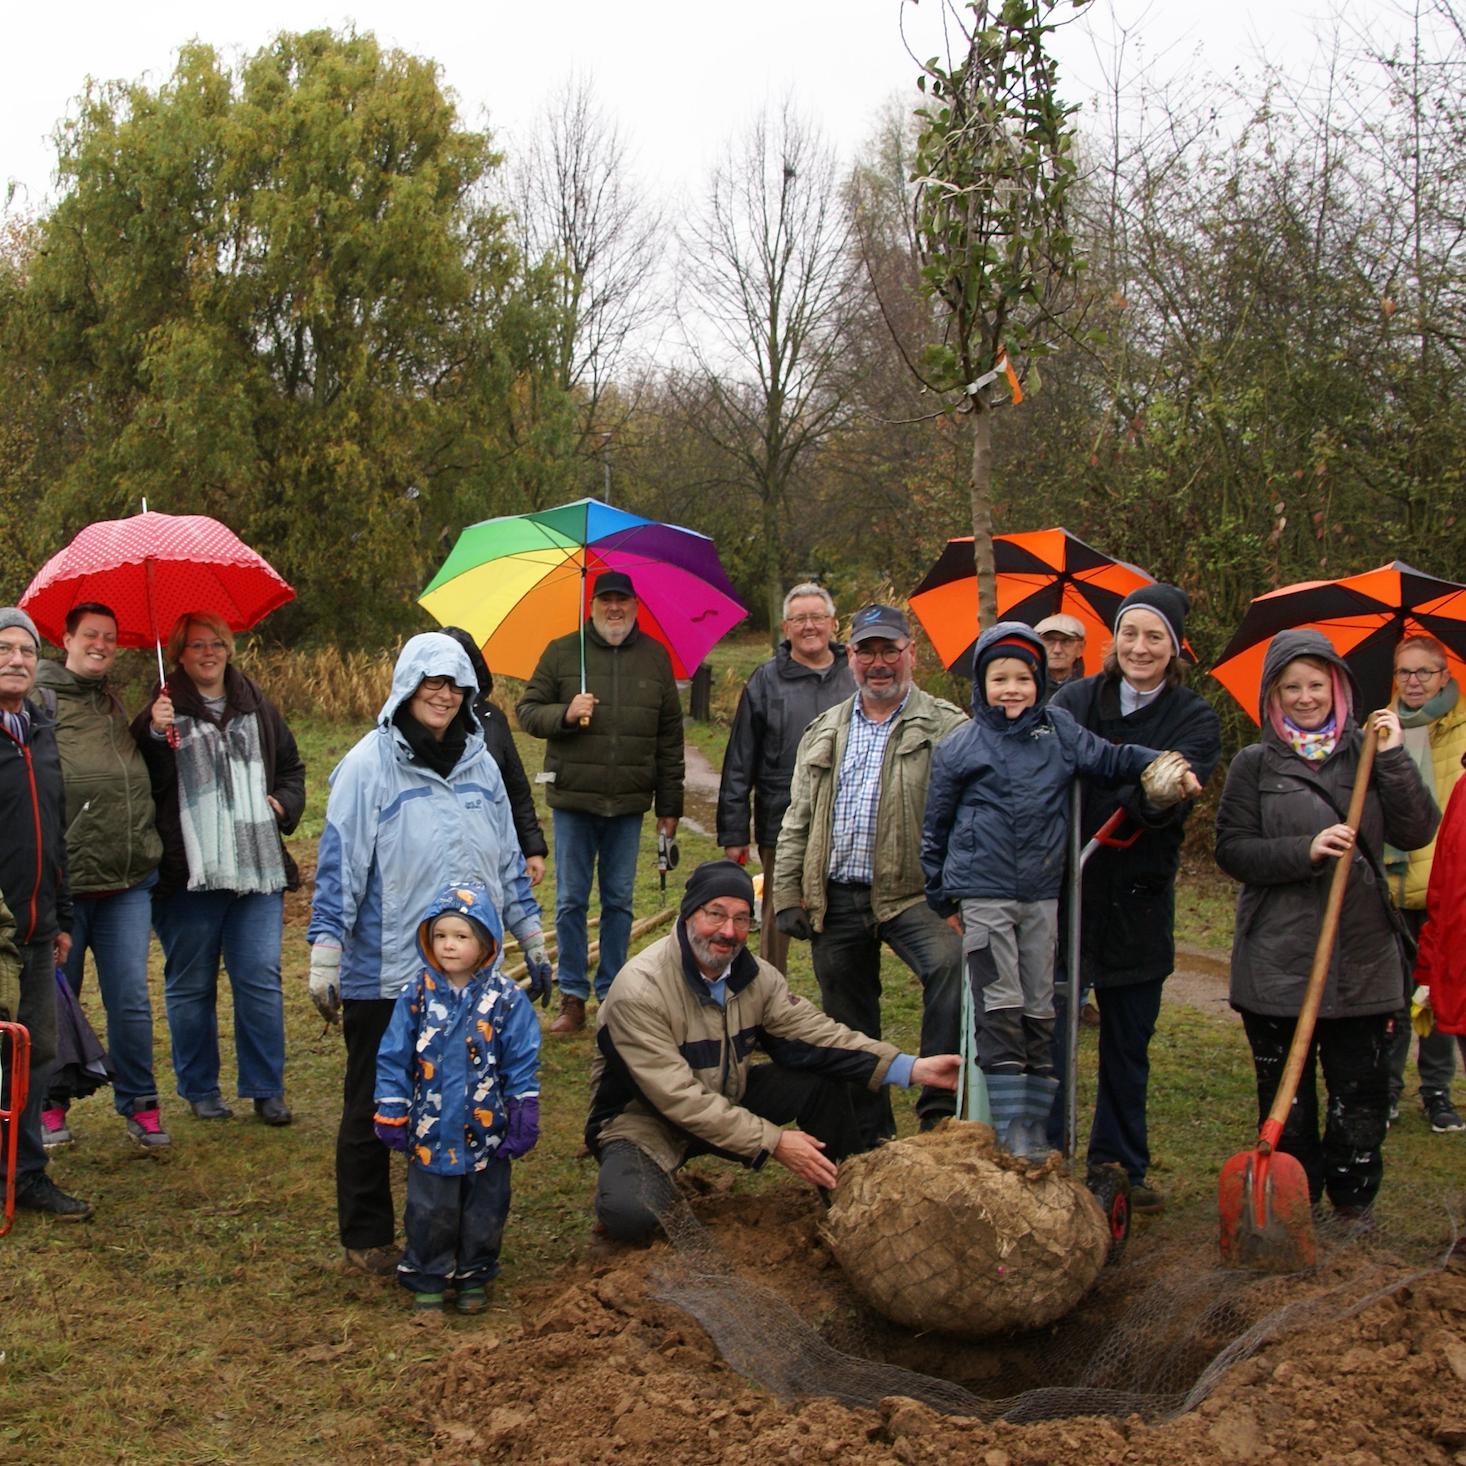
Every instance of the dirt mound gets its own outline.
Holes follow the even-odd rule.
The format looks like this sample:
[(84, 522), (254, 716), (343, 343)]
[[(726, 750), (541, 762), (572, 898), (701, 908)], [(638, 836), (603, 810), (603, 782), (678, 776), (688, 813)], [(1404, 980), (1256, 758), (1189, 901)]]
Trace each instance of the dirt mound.
[[(1021, 1424), (944, 1414), (894, 1392), (872, 1408), (849, 1408), (823, 1398), (781, 1400), (734, 1374), (690, 1315), (656, 1297), (678, 1253), (661, 1243), (643, 1252), (622, 1252), (568, 1268), (553, 1284), (521, 1298), (518, 1326), (502, 1337), (477, 1335), (411, 1382), (439, 1461), (635, 1462), (768, 1460), (915, 1463), (971, 1460), (986, 1466), (1016, 1466), (1082, 1457), (1088, 1466), (1125, 1462), (1310, 1461), (1408, 1466), (1466, 1460), (1466, 1274), (1456, 1268), (1419, 1275), (1377, 1266), (1353, 1314), (1286, 1333), (1226, 1372), (1197, 1409), (1161, 1423), (1084, 1416)], [(818, 1237), (819, 1210), (798, 1191), (757, 1198), (713, 1197), (699, 1202), (697, 1212), (720, 1256), (737, 1273), (773, 1294), (838, 1348), (957, 1381), (991, 1401), (1046, 1376), (1065, 1348), (1053, 1330), (982, 1344), (908, 1335), (873, 1318), (857, 1304)], [(1148, 1252), (1144, 1235), (1133, 1239), (1126, 1267), (1085, 1302), (1118, 1320)], [(1267, 1282), (1271, 1298), (1305, 1300), (1340, 1284), (1337, 1274)]]

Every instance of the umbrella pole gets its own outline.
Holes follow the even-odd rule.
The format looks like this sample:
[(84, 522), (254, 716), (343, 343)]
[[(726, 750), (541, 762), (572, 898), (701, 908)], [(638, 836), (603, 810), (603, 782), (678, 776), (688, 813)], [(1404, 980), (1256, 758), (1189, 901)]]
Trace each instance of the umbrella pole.
[[(580, 691), (583, 695), (587, 689), (584, 616), (585, 600), (584, 593), (587, 576), (586, 560), (583, 554), (580, 566), (580, 595), (577, 610), (579, 625), (579, 653)], [(590, 719), (587, 715), (578, 719), (581, 729), (589, 727)]]
[[(144, 565), (147, 592), (149, 621), (154, 634), (155, 650), (160, 692), (166, 690), (166, 677), (161, 647), (161, 640), (157, 620), (154, 597), (154, 573), (152, 558), (145, 558)], [(170, 723), (166, 732), (166, 739), (170, 747), (176, 750), (179, 745), (179, 737), (176, 727)], [(144, 500), (144, 512), (146, 512), (146, 501)]]

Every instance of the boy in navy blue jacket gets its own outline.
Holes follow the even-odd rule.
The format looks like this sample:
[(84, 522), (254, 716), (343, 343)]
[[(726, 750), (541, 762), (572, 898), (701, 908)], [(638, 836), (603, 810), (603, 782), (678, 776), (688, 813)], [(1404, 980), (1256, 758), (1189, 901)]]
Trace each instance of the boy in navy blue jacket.
[(538, 1139), (538, 1064), (541, 1034), (528, 998), (495, 968), (503, 927), (484, 885), (470, 881), (445, 888), (419, 926), (418, 945), (424, 965), (398, 999), (378, 1053), (374, 1124), (379, 1137), (389, 1148), (407, 1152), (406, 1250), (398, 1268), (399, 1281), (413, 1294), (416, 1311), (442, 1313), (446, 1288), (455, 1287), (457, 1312), (473, 1314), (487, 1307), (487, 1284), (495, 1275), (510, 1200), (509, 1161), (525, 1155)]
[(1072, 782), (1081, 775), (1112, 786), (1141, 781), (1157, 807), (1192, 796), (1200, 787), (1183, 758), (1133, 745), (1115, 746), (1085, 730), (1064, 710), (1042, 706), (1047, 657), (1042, 640), (1025, 624), (1003, 621), (980, 636), (974, 654), (973, 721), (952, 731), (936, 749), (931, 767), (921, 857), (929, 905), (961, 930), (975, 1015), (977, 1060), (985, 1079), (993, 1124), (1000, 1142), (1018, 1156), (1046, 1154), (1045, 1124), (1057, 1087), (1052, 1061), (1053, 981), (1059, 895), (1065, 870)]

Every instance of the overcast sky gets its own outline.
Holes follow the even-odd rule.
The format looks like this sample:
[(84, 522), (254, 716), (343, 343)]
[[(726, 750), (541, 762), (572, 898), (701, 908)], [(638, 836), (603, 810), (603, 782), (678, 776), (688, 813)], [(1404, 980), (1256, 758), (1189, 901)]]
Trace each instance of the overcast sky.
[[(919, 55), (940, 49), (941, 5), (932, 0), (742, 0), (736, 7), (695, 0), (506, 0), (327, 3), (259, 1), (246, 6), (160, 0), (133, 5), (74, 0), (59, 11), (35, 4), (8, 7), (3, 40), (9, 63), (0, 93), (0, 178), (16, 186), (12, 209), (39, 211), (53, 191), (51, 132), (87, 78), (165, 81), (180, 43), (196, 36), (231, 54), (249, 54), (279, 30), (356, 25), (386, 42), (438, 61), (467, 121), (510, 133), (531, 123), (545, 94), (572, 74), (590, 75), (605, 109), (621, 123), (651, 191), (674, 201), (698, 184), (728, 134), (769, 100), (791, 94), (848, 158), (860, 147), (883, 100), (914, 85), (914, 68), (900, 38), (902, 22)], [(1079, 103), (1104, 81), (1095, 53), (1108, 57), (1116, 24), (1130, 28), (1130, 58), (1150, 60), (1162, 77), (1186, 70), (1223, 74), (1267, 55), (1300, 63), (1316, 51), (1314, 39), (1336, 11), (1366, 14), (1377, 33), (1391, 22), (1389, 0), (1362, 9), (1357, 0), (1235, 0), (1205, 7), (1194, 0), (1099, 0), (1083, 27), (1069, 25), (1059, 44), (1067, 94)]]

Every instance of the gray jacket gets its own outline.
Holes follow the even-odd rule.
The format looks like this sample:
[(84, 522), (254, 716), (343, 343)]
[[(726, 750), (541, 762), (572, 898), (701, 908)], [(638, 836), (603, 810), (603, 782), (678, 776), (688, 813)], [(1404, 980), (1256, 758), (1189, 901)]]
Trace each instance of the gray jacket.
[[(1217, 813), (1216, 856), (1220, 868), (1244, 885), (1238, 899), (1231, 967), (1230, 1002), (1234, 1008), (1270, 1016), (1295, 1016), (1300, 1009), (1327, 898), (1333, 861), (1315, 865), (1308, 853), (1318, 831), (1344, 820), (1364, 738), (1350, 708), (1333, 753), (1319, 764), (1300, 758), (1272, 727), (1265, 705), (1261, 710), (1262, 737), (1233, 758)], [(1359, 842), (1369, 853), (1355, 849), (1320, 1015), (1324, 1019), (1384, 1013), (1400, 1008), (1404, 979), (1387, 893), (1377, 872), (1383, 841), (1408, 850), (1429, 842), (1440, 817), (1407, 751), (1397, 748), (1377, 754), (1360, 825)], [(1347, 668), (1321, 633), (1299, 630), (1274, 636), (1263, 665), (1264, 690), (1287, 663), (1302, 655), (1321, 657), (1339, 670), (1353, 700), (1359, 697)]]

